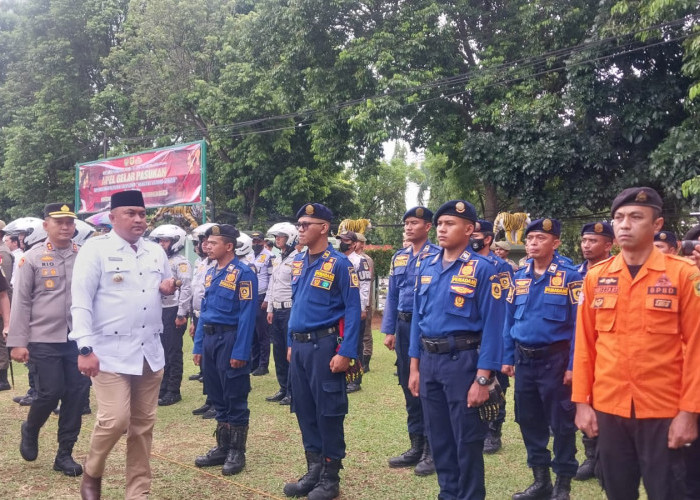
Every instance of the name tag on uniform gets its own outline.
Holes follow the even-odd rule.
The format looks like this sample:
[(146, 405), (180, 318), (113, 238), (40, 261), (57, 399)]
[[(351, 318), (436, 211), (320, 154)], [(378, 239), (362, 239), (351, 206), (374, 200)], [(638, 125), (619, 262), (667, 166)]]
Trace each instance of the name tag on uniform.
[(457, 275), (451, 276), (451, 284), (457, 284), (464, 285), (472, 287), (476, 287), (477, 283), (477, 279), (473, 277), (469, 276)]
[(544, 292), (545, 294), (564, 295), (568, 295), (568, 288), (564, 287), (554, 286), (546, 286)]
[(515, 279), (515, 294), (518, 295), (528, 294), (530, 285), (532, 280), (530, 279)]
[(421, 276), (421, 284), (430, 284), (432, 280), (432, 276)]
[(122, 261), (124, 260), (120, 257), (109, 256), (108, 259), (108, 261)]
[(394, 262), (394, 266), (397, 267), (402, 267), (407, 265), (408, 261), (408, 255), (403, 254), (405, 255), (400, 255), (395, 258)]

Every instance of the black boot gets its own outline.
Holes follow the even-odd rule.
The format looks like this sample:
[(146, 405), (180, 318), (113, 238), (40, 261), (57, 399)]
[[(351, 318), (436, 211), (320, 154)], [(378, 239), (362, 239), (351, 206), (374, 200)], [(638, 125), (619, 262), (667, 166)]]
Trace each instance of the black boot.
[(323, 468), (323, 461), (321, 455), (306, 450), (307, 471), (296, 483), (285, 483), (283, 490), (284, 494), (289, 497), (302, 497), (308, 495), (318, 482)]
[(492, 454), (497, 452), (502, 448), (501, 434), (502, 422), (491, 422), (489, 425), (489, 430), (486, 438), (484, 442), (484, 447), (483, 452), (486, 454)]
[(415, 466), (419, 462), (424, 451), (424, 447), (425, 439), (423, 435), (417, 434), (409, 434), (411, 445), (409, 449), (399, 456), (390, 458), (388, 461), (389, 466), (392, 468), (406, 467)]
[(370, 365), (371, 355), (364, 355), (362, 361), (363, 365), (364, 373), (369, 373), (370, 371)]
[(72, 454), (72, 446), (60, 446), (54, 461), (53, 469), (62, 473), (68, 476), (74, 477), (79, 476), (83, 473), (83, 469), (81, 465), (74, 461)]
[(557, 475), (556, 480), (553, 491), (550, 498), (552, 500), (570, 500), (571, 481), (572, 477), (565, 477)]
[(426, 476), (431, 475), (435, 473), (435, 467), (429, 442), (426, 436), (424, 442), (424, 446), (422, 455), (419, 462), (414, 469), (414, 474), (420, 476)]
[(248, 429), (248, 425), (240, 426), (232, 426), (230, 428), (230, 446), (222, 470), (222, 475), (232, 475), (237, 474), (242, 471), (245, 466), (245, 455)]
[(323, 467), (319, 481), (313, 489), (308, 493), (308, 500), (332, 500), (339, 495), (339, 482), (340, 484), (339, 472), (343, 467), (340, 459), (325, 459), (323, 462)]
[(549, 499), (553, 489), (550, 476), (549, 467), (539, 466), (534, 466), (532, 469), (534, 478), (534, 482), (527, 488), (524, 491), (516, 493), (512, 496), (512, 500), (530, 500)]
[(0, 391), (9, 390), (11, 389), (11, 386), (8, 381), (7, 376), (7, 369), (1, 369), (0, 372)]
[(38, 436), (39, 432), (28, 429), (27, 421), (21, 424), (21, 430), (20, 453), (23, 459), (27, 461), (35, 461), (38, 455)]
[(584, 462), (579, 467), (574, 479), (581, 481), (590, 479), (595, 476), (595, 470), (596, 460), (595, 458), (597, 442), (597, 438), (589, 438), (584, 435), (582, 439), (582, 442), (584, 446), (585, 458)]
[(230, 446), (230, 433), (231, 429), (229, 425), (230, 424), (218, 422), (215, 433), (217, 444), (217, 446), (209, 450), (206, 455), (196, 457), (195, 464), (198, 467), (206, 467), (223, 465), (225, 463)]

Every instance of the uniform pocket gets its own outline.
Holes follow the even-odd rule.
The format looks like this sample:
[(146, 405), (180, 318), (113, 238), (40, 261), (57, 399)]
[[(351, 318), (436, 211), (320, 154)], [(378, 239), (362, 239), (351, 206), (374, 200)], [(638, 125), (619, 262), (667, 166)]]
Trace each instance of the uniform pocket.
[(594, 296), (591, 306), (595, 311), (595, 329), (600, 332), (613, 332), (615, 327), (617, 295), (612, 295), (608, 296)]
[(676, 296), (647, 296), (645, 306), (645, 318), (646, 332), (654, 334), (660, 334), (675, 335), (679, 334), (678, 315), (678, 300)]
[(450, 292), (449, 301), (446, 308), (448, 313), (451, 314), (467, 318), (472, 316), (474, 310), (473, 299), (473, 294), (466, 295), (454, 292)]
[(567, 320), (569, 312), (569, 304), (568, 291), (566, 288), (567, 294), (565, 295), (549, 294), (544, 294), (543, 303), (544, 301), (545, 307), (543, 313), (544, 318), (551, 321), (562, 322)]
[(322, 387), (323, 391), (322, 398), (320, 405), (321, 414), (328, 417), (345, 415), (348, 411), (348, 402), (345, 390), (345, 381), (343, 376), (342, 380), (329, 380), (322, 382)]

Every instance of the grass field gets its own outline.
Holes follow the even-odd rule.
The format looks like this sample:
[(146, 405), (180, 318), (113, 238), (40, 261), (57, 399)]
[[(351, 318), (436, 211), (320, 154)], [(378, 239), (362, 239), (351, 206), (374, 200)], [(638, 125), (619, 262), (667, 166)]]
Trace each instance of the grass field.
[[(185, 354), (185, 379), (182, 384), (183, 401), (173, 406), (159, 408), (151, 461), (153, 472), (152, 499), (216, 498), (241, 499), (283, 498), (282, 487), (285, 481), (294, 480), (306, 470), (300, 434), (295, 417), (288, 408), (263, 400), (278, 390), (273, 368), (268, 376), (251, 377), (253, 389), (249, 396), (251, 415), (246, 468), (240, 475), (224, 478), (218, 468), (198, 469), (193, 466), (193, 459), (214, 445), (214, 422), (193, 416), (190, 411), (203, 403), (200, 383), (185, 380), (187, 376), (196, 372), (190, 356)], [(438, 491), (436, 476), (421, 478), (415, 476), (410, 469), (388, 469), (386, 459), (404, 451), (408, 444), (402, 394), (393, 374), (395, 355), (382, 346), (383, 335), (375, 331), (371, 372), (365, 376), (362, 391), (349, 395), (350, 410), (345, 423), (347, 454), (341, 474), (341, 499), (436, 499)], [(51, 470), (57, 446), (56, 439), (57, 417), (52, 416), (40, 434), (38, 459), (32, 463), (23, 461), (18, 450), (20, 425), (28, 410), (12, 402), (11, 397), (27, 392), (26, 368), (14, 363), (16, 388), (0, 393), (0, 461), (3, 480), (2, 497), (8, 499), (79, 498), (79, 478), (69, 478)], [(504, 447), (497, 455), (485, 456), (487, 499), (506, 499), (529, 484), (531, 479), (518, 426), (513, 422), (512, 395), (509, 390), (508, 416), (504, 429)], [(103, 498), (108, 499), (124, 498), (125, 439), (121, 440), (110, 456), (103, 484)], [(577, 499), (600, 499), (605, 498), (595, 480), (583, 483), (574, 481), (571, 497)], [(82, 431), (74, 452), (76, 460), (84, 462), (95, 414), (84, 417)], [(187, 336), (185, 352), (191, 352), (191, 342)], [(583, 454), (578, 440), (579, 460)]]

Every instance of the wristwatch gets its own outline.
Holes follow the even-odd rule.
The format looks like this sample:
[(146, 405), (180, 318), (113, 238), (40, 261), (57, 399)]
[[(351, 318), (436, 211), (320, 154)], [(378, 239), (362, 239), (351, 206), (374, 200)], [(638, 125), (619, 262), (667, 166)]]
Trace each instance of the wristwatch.
[(487, 386), (491, 384), (493, 380), (493, 377), (477, 376), (475, 380), (479, 386)]
[(93, 353), (93, 348), (90, 346), (84, 346), (86, 347), (81, 347), (79, 350), (79, 354), (83, 356), (87, 356)]

